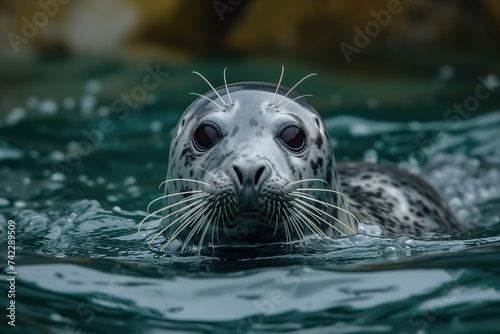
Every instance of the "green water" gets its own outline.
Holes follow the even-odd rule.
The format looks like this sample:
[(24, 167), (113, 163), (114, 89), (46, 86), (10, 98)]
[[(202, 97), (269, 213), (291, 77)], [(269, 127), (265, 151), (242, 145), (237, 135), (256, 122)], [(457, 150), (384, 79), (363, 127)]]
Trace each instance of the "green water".
[[(141, 83), (147, 66), (157, 66), (154, 62), (133, 66), (126, 63), (102, 61), (93, 65), (70, 59), (48, 59), (37, 64), (13, 64), (2, 69), (3, 78), (18, 78), (3, 93), (4, 102), (0, 127), (0, 244), (7, 246), (7, 220), (16, 222), (16, 327), (8, 326), (4, 318), (0, 324), (1, 333), (304, 333), (443, 333), (498, 332), (500, 321), (500, 112), (490, 106), (499, 100), (495, 94), (468, 117), (452, 120), (442, 117), (446, 110), (473, 93), (478, 81), (431, 78), (402, 81), (398, 83), (346, 81), (326, 74), (299, 90), (301, 94), (313, 93), (317, 96), (309, 101), (323, 114), (334, 145), (337, 161), (346, 159), (387, 162), (405, 167), (432, 183), (469, 231), (459, 235), (437, 235), (428, 239), (385, 238), (362, 235), (336, 240), (324, 240), (309, 248), (273, 256), (257, 253), (251, 258), (217, 258), (198, 256), (176, 256), (160, 251), (161, 239), (147, 247), (155, 231), (136, 230), (148, 203), (162, 193), (157, 186), (165, 179), (170, 133), (184, 109), (193, 99), (187, 92), (204, 93), (208, 88), (189, 72), (199, 69), (218, 85), (222, 83), (222, 69), (228, 64), (162, 65), (168, 75), (140, 106), (133, 108), (123, 120), (109, 109), (114, 100)], [(229, 79), (276, 81), (276, 64), (229, 64)], [(107, 118), (113, 126), (87, 154), (69, 155)], [(291, 67), (285, 77), (289, 87), (312, 69)], [(8, 288), (6, 267), (0, 283), (3, 297)], [(8, 301), (2, 297), (2, 309)], [(6, 263), (6, 251), (1, 258)]]

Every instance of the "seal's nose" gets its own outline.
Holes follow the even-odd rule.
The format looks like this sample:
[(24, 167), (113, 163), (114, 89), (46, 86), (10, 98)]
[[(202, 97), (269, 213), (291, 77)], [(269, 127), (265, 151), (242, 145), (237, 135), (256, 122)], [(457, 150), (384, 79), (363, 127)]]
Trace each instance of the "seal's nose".
[(241, 163), (237, 163), (233, 164), (229, 170), (229, 175), (233, 181), (235, 185), (241, 187), (239, 188), (250, 187), (255, 189), (259, 189), (260, 187), (270, 175), (270, 168), (263, 162), (258, 162), (253, 164)]

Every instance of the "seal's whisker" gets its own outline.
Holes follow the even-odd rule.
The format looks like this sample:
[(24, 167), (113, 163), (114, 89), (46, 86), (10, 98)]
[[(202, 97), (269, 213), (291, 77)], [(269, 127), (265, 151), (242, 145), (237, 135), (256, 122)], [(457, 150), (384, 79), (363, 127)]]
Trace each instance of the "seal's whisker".
[(316, 73), (311, 73), (303, 78), (298, 82), (289, 90), (275, 107), (275, 108), (279, 108), (279, 107), (284, 100), (290, 93), (291, 92), (303, 81), (309, 77), (317, 75)]
[[(318, 219), (325, 223), (329, 226), (331, 227), (338, 232), (343, 236), (345, 236), (345, 233), (344, 233), (338, 228), (321, 217), (317, 214), (309, 210), (303, 206), (297, 203), (295, 203), (296, 207), (299, 208), (310, 215), (313, 216)], [(316, 228), (317, 226), (320, 231), (321, 236), (326, 236), (326, 234), (322, 231), (319, 228), (319, 227), (314, 224), (313, 226)], [(298, 212), (299, 214), (301, 213), (299, 212)]]
[(219, 230), (219, 223), (221, 219), (221, 214), (222, 210), (219, 206), (219, 213), (217, 217), (216, 223), (217, 235), (216, 234), (218, 243), (220, 246)]
[(206, 172), (212, 176), (212, 177), (216, 178), (216, 177), (213, 173), (206, 169), (202, 167), (200, 167), (198, 168)]
[[(227, 206), (224, 205), (224, 212), (228, 222), (230, 222), (231, 221), (228, 215), (227, 210)], [(227, 228), (225, 224), (225, 222), (223, 219), (223, 226), (226, 234), (229, 238), (229, 232), (228, 234)]]
[(226, 73), (227, 67), (225, 67), (223, 73), (224, 77), (224, 81), (226, 89), (227, 94), (231, 105), (235, 105), (234, 104), (232, 100), (229, 92), (227, 83), (226, 78)]
[[(207, 209), (208, 208), (205, 208), (200, 211), (193, 216), (192, 217), (188, 217), (187, 220), (183, 219), (182, 218), (180, 226), (174, 231), (174, 232), (167, 242), (161, 249), (162, 250), (182, 232), (185, 228), (189, 226), (192, 222), (197, 220), (199, 216), (203, 214)], [(184, 240), (181, 252), (184, 250), (184, 246), (186, 243)], [(194, 229), (190, 232), (192, 233)]]
[(199, 233), (200, 230), (206, 220), (208, 216), (204, 214), (210, 209), (206, 208), (203, 210), (197, 215), (195, 219), (193, 219), (190, 223), (186, 223), (186, 227), (192, 225), (194, 225), (191, 230), (190, 232), (184, 241), (180, 251), (183, 252), (185, 248), (194, 235), (194, 234)]
[(285, 221), (283, 225), (284, 226), (285, 232), (285, 243), (289, 244), (291, 242), (291, 238), (289, 226)]
[(289, 101), (284, 105), (282, 106), (278, 109), (276, 110), (279, 112), (289, 104), (294, 101), (301, 98), (308, 97), (312, 97), (314, 96), (310, 94), (306, 94), (304, 95), (303, 95), (296, 97), (293, 99)]
[(299, 183), (308, 182), (318, 181), (323, 182), (326, 184), (328, 184), (328, 182), (322, 179), (304, 179), (300, 180), (288, 183), (287, 186)]
[[(297, 221), (297, 219), (295, 219), (295, 213), (289, 209), (288, 205), (285, 203), (286, 210), (284, 210), (285, 220), (289, 221), (290, 223), (295, 229), (299, 237), (299, 239), (303, 239), (306, 237), (305, 236), (300, 227), (303, 227), (305, 223)], [(293, 217), (289, 217), (289, 216), (287, 212), (288, 210)]]
[(218, 147), (221, 151), (226, 159), (228, 158), (227, 155), (224, 151), (222, 147), (223, 146), (218, 146)]
[[(314, 227), (315, 230), (320, 232), (321, 237), (327, 235), (318, 227), (321, 225), (321, 221), (318, 220), (317, 217), (313, 216), (310, 217), (318, 224), (316, 224), (311, 220), (307, 218), (309, 217), (304, 216), (304, 220), (305, 219), (307, 224), (310, 224), (310, 226)], [(294, 202), (291, 203), (296, 206), (298, 205), (298, 204)], [(316, 232), (312, 231), (313, 233), (317, 234)], [(303, 226), (306, 223), (302, 223)]]
[(293, 169), (289, 169), (291, 170), (284, 175), (287, 176), (291, 173), (295, 171), (295, 168), (291, 168)]
[[(188, 191), (175, 193), (162, 196), (159, 197), (150, 202), (147, 207), (147, 212), (150, 213), (149, 211), (150, 207), (154, 202), (170, 197), (188, 194), (195, 194), (205, 192), (202, 190), (195, 190), (193, 191)], [(161, 209), (161, 210), (155, 212), (158, 212), (163, 210), (165, 209)], [(188, 197), (191, 198), (192, 196)]]
[[(139, 232), (143, 223), (148, 219), (158, 213), (165, 210), (170, 208), (190, 201), (199, 199), (210, 195), (208, 194), (197, 194), (199, 195), (194, 195), (180, 201), (158, 210), (150, 214), (143, 219), (139, 225), (138, 230)], [(181, 208), (168, 215), (163, 217), (159, 220), (157, 222), (177, 212), (182, 209), (183, 208)], [(150, 224), (146, 229), (147, 231), (152, 225), (156, 225), (156, 221), (154, 224)]]
[(196, 205), (204, 201), (199, 199), (198, 201), (194, 202), (182, 207), (171, 213), (149, 224), (147, 228), (146, 227), (146, 231), (150, 229), (152, 227), (156, 225), (165, 219), (173, 215), (177, 215), (176, 216), (187, 209), (188, 209), (194, 205)]
[(213, 103), (223, 111), (227, 110), (225, 109), (217, 103), (211, 99), (204, 95), (196, 93), (188, 93), (191, 95), (195, 95), (205, 99)]
[(223, 104), (227, 107), (226, 103), (223, 101), (221, 97), (211, 84), (205, 77), (198, 72), (196, 71), (192, 71), (192, 73), (199, 75), (203, 80), (207, 82), (207, 83), (212, 89), (219, 98)]
[(282, 69), (279, 81), (276, 89), (272, 99), (269, 105), (270, 106), (272, 106), (277, 93), (280, 87), (281, 82), (284, 74), (284, 65), (282, 65)]
[(185, 178), (176, 178), (174, 179), (169, 179), (164, 181), (159, 185), (159, 189), (160, 189), (162, 185), (168, 183), (168, 182), (183, 181), (192, 182), (202, 184), (207, 186), (211, 186), (208, 183), (197, 180)]
[(206, 225), (204, 231), (203, 229), (202, 235), (200, 241), (198, 245), (199, 253), (200, 254), (201, 249), (204, 239), (209, 227), (210, 227), (211, 223), (209, 219), (207, 219), (212, 213), (212, 211), (211, 211), (207, 213), (205, 220), (203, 224), (205, 224)]
[[(151, 244), (155, 239), (169, 228), (178, 221), (182, 219), (186, 216), (197, 210), (202, 207), (205, 203), (203, 203), (205, 202), (200, 200), (201, 203), (200, 203), (196, 206), (187, 212), (182, 215), (172, 222), (165, 227), (156, 234), (149, 243), (149, 246), (151, 246)], [(162, 219), (158, 220), (158, 222), (162, 220), (167, 217), (163, 217)], [(170, 242), (174, 238), (170, 238)], [(165, 244), (164, 248), (166, 246)]]
[[(302, 217), (305, 221), (306, 222), (305, 226), (309, 228), (309, 230), (315, 234), (319, 234), (321, 236), (326, 236), (326, 234), (320, 229), (318, 225), (315, 224), (301, 212), (297, 209), (300, 209), (312, 216), (314, 216), (313, 213), (308, 210), (299, 204), (297, 203), (293, 203), (294, 205), (294, 213)], [(323, 221), (328, 224), (330, 224), (325, 220)]]
[[(311, 208), (317, 212), (320, 212), (325, 215), (338, 222), (348, 229), (354, 233), (352, 234), (356, 234), (356, 232), (346, 224), (339, 219), (316, 207), (299, 199), (297, 199), (293, 200), (296, 201)], [(333, 224), (329, 223), (321, 217), (316, 214), (315, 214), (319, 219), (325, 222), (339, 232), (344, 236), (346, 236), (346, 234), (341, 231), (336, 227)], [(308, 209), (303, 208), (306, 210)], [(313, 212), (310, 213), (314, 214)]]
[(200, 199), (198, 201), (194, 202), (182, 207), (171, 213), (157, 220), (149, 225), (148, 226), (146, 229), (147, 230), (152, 227), (156, 225), (167, 218), (173, 215), (177, 216), (182, 212), (192, 207), (201, 203), (203, 203), (204, 200)]
[[(347, 210), (344, 209), (332, 204), (313, 198), (312, 198), (308, 196), (304, 196), (303, 194), (292, 192), (291, 195), (292, 195), (306, 199), (308, 199), (321, 204), (332, 207), (336, 209), (346, 213), (353, 217), (356, 221), (359, 229), (359, 227), (360, 223), (357, 217), (352, 213)], [(357, 234), (353, 230), (349, 228), (353, 233)]]
[(294, 190), (297, 191), (321, 191), (334, 193), (339, 195), (343, 197), (344, 197), (344, 199), (348, 201), (348, 198), (341, 192), (333, 190), (327, 189), (308, 188), (298, 188)]

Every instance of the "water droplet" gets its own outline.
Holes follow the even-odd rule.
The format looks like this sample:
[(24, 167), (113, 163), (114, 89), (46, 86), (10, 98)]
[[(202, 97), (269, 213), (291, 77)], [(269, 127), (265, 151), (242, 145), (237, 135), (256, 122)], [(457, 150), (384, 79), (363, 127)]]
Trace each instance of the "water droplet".
[(76, 104), (76, 102), (74, 98), (68, 97), (62, 101), (62, 106), (66, 109), (71, 109), (75, 108)]
[(64, 153), (60, 151), (52, 151), (49, 156), (51, 160), (58, 161), (63, 161), (65, 156), (64, 157)]
[(363, 161), (367, 162), (376, 163), (378, 160), (378, 155), (376, 150), (371, 149), (366, 151), (365, 152), (363, 157)]
[(137, 182), (136, 178), (132, 176), (128, 176), (123, 182), (123, 186), (127, 187), (128, 186), (135, 184)]
[(53, 173), (51, 176), (51, 180), (55, 182), (61, 182), (65, 180), (65, 176), (61, 173)]
[(49, 99), (42, 101), (40, 104), (39, 111), (44, 114), (51, 115), (56, 114), (58, 107), (55, 101)]
[(88, 178), (87, 176), (82, 174), (83, 175), (79, 175), (78, 178), (78, 180), (81, 182), (85, 182), (89, 179)]
[(14, 125), (18, 123), (24, 118), (26, 117), (26, 111), (25, 109), (20, 107), (15, 107), (17, 108), (12, 109), (5, 119), (5, 124), (8, 125)]
[(97, 100), (95, 96), (88, 94), (81, 96), (80, 106), (81, 112), (86, 114), (91, 112), (94, 108), (97, 103)]
[(156, 133), (160, 132), (163, 126), (161, 122), (159, 121), (154, 121), (150, 123), (150, 127), (152, 131), (152, 132)]
[(368, 133), (368, 129), (366, 125), (358, 123), (355, 123), (349, 127), (350, 132), (352, 136), (360, 136), (365, 135)]
[(113, 195), (109, 195), (105, 198), (110, 202), (116, 202), (118, 201), (118, 197)]
[(26, 106), (31, 109), (37, 109), (39, 102), (39, 101), (38, 97), (34, 96), (30, 96), (26, 101)]
[(438, 70), (438, 78), (442, 80), (449, 80), (453, 78), (454, 76), (454, 68), (449, 65), (442, 65)]
[(383, 254), (386, 259), (390, 260), (394, 260), (398, 258), (398, 250), (396, 247), (392, 246), (388, 246), (383, 250)]
[(84, 89), (87, 92), (93, 94), (97, 94), (101, 91), (102, 87), (102, 86), (101, 82), (95, 79), (92, 79), (85, 82)]
[(27, 206), (27, 203), (24, 201), (20, 200), (16, 200), (14, 203), (14, 207), (19, 208), (23, 208)]

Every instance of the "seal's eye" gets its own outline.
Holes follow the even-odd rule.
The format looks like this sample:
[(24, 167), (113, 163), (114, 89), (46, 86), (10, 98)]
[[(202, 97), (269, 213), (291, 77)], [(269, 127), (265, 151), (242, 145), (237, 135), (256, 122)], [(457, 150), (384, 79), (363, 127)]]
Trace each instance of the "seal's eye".
[(295, 152), (302, 150), (305, 144), (305, 135), (302, 129), (296, 126), (289, 126), (282, 131), (280, 138), (287, 147), (291, 150)]
[(214, 127), (210, 125), (204, 124), (199, 127), (196, 132), (194, 140), (197, 147), (202, 150), (205, 150), (209, 148), (219, 139), (219, 135), (217, 131)]

